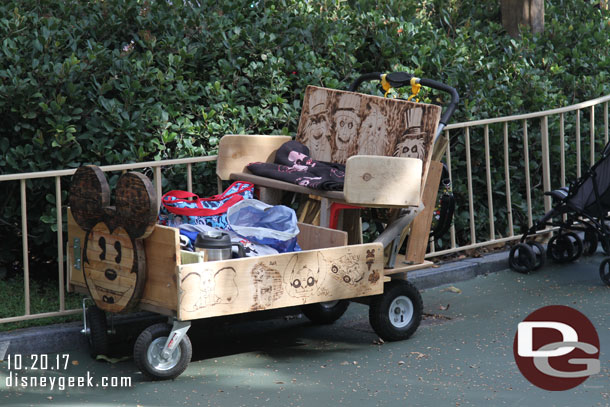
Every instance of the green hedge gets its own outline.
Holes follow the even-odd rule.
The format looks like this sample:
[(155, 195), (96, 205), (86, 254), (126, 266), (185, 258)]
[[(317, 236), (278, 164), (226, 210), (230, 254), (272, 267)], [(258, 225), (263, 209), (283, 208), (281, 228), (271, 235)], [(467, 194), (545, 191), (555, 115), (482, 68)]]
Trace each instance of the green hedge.
[[(498, 2), (442, 0), (258, 1), (185, 1), (91, 0), (87, 1), (9, 0), (0, 4), (0, 113), (0, 174), (78, 167), (82, 163), (110, 164), (214, 154), (219, 138), (228, 133), (295, 134), (303, 91), (308, 84), (344, 89), (360, 72), (404, 70), (452, 84), (463, 98), (454, 118), (455, 122), (558, 107), (610, 93), (607, 79), (609, 66), (608, 13), (579, 1), (546, 5), (546, 32), (538, 36), (525, 35), (521, 40), (511, 39), (501, 28)], [(41, 182), (28, 183), (31, 229), (34, 236), (33, 251), (49, 248), (45, 256), (52, 258), (54, 207), (42, 208), (39, 202), (53, 199), (51, 187)], [(6, 236), (19, 234), (18, 184), (2, 182), (1, 186), (0, 233)], [(4, 239), (0, 263), (12, 262), (21, 239)], [(202, 194), (209, 191), (212, 168), (203, 168), (196, 179)], [(444, 103), (445, 96), (428, 93), (425, 100)], [(456, 196), (464, 198), (464, 187), (456, 182)], [(502, 171), (494, 173), (494, 185), (502, 183)], [(483, 190), (485, 181), (475, 178), (475, 189)], [(481, 143), (475, 144), (473, 154), (480, 158)], [(454, 162), (458, 175), (466, 163)], [(464, 147), (456, 138), (456, 155)], [(179, 179), (168, 172), (167, 183)], [(455, 221), (466, 226), (463, 214)], [(513, 183), (520, 185), (524, 181), (517, 176)], [(492, 143), (501, 142), (494, 132)]]

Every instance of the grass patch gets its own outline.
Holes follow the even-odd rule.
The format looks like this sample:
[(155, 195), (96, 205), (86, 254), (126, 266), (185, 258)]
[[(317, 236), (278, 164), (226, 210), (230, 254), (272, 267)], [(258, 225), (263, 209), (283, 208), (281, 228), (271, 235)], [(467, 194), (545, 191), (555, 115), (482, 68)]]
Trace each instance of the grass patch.
[[(25, 300), (23, 276), (18, 276), (7, 279), (0, 280), (0, 298), (2, 298), (2, 307), (0, 307), (0, 318), (5, 318), (23, 315), (25, 311)], [(33, 314), (49, 312), (54, 312), (59, 310), (59, 293), (57, 281), (42, 281), (30, 280), (30, 313)], [(76, 314), (62, 317), (55, 317), (45, 318), (0, 324), (0, 332), (29, 327), (47, 325), (57, 323), (76, 321), (81, 319), (81, 314)], [(70, 309), (81, 308), (83, 295), (72, 293), (65, 293), (65, 309)]]

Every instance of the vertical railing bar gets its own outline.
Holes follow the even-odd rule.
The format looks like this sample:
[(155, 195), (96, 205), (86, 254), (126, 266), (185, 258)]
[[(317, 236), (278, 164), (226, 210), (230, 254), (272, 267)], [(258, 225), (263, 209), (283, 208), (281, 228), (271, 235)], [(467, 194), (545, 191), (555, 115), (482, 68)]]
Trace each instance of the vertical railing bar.
[(492, 185), (491, 176), (490, 162), (489, 139), (489, 125), (485, 125), (484, 130), (484, 139), (485, 155), (486, 169), (487, 191), (488, 206), (489, 226), (490, 240), (495, 240), (495, 227), (493, 205)]
[[(550, 178), (550, 162), (548, 126), (548, 116), (544, 116), (541, 120), (542, 156), (543, 184), (543, 191), (551, 191)], [(549, 212), (551, 209), (551, 196), (544, 196), (544, 202), (545, 212)]]
[(565, 187), (566, 185), (565, 151), (565, 134), (564, 113), (561, 113), (560, 116), (560, 182), (561, 187)]
[[(452, 182), (452, 171), (451, 162), (450, 143), (450, 139), (449, 130), (445, 130), (445, 135), (447, 140), (446, 151), (446, 161), (448, 169), (449, 177), (450, 182)], [(456, 248), (456, 236), (455, 225), (453, 221), (450, 230), (451, 249)]]
[(510, 178), (509, 157), (508, 134), (508, 122), (504, 122), (503, 130), (504, 140), (504, 151), (505, 173), (506, 199), (507, 208), (508, 226), (508, 232), (510, 237), (514, 236), (514, 230), (512, 210), (511, 190), (510, 185)]
[(580, 110), (576, 110), (576, 156), (577, 166), (576, 170), (577, 174), (577, 178), (581, 178), (581, 140), (580, 117)]
[(23, 261), (24, 285), (24, 293), (25, 315), (30, 315), (30, 291), (29, 268), (29, 259), (28, 236), (27, 219), (26, 180), (21, 178), (20, 183), (21, 207), (22, 235)]
[(192, 164), (188, 163), (187, 166), (187, 191), (191, 193), (193, 192), (192, 173)]
[(154, 181), (155, 189), (157, 197), (157, 208), (159, 208), (161, 204), (162, 192), (162, 181), (161, 168), (162, 167), (158, 166), (154, 168)]
[(527, 213), (528, 219), (528, 227), (531, 227), (533, 224), (532, 209), (531, 196), (531, 182), (530, 178), (529, 155), (529, 148), (528, 133), (527, 120), (523, 120), (523, 134), (524, 156), (525, 172), (526, 194)]
[(604, 145), (608, 144), (608, 102), (605, 102), (604, 105)]
[(465, 148), (466, 148), (467, 178), (468, 190), (469, 204), (470, 226), (470, 231), (471, 243), (474, 244), (476, 243), (476, 237), (474, 217), (473, 197), (472, 174), (471, 162), (470, 143), (470, 127), (466, 127), (465, 138), (466, 143)]
[(594, 106), (591, 106), (590, 115), (590, 167), (594, 166), (595, 160), (595, 127), (594, 122), (595, 115)]
[(58, 250), (58, 266), (59, 288), (59, 311), (65, 311), (64, 272), (64, 257), (63, 234), (63, 215), (62, 210), (61, 187), (61, 180), (58, 175), (55, 179), (56, 208), (57, 228)]
[[(566, 176), (565, 153), (565, 116), (563, 112), (560, 115), (560, 185), (562, 188), (566, 186)], [(565, 221), (567, 221), (567, 214), (564, 213), (561, 218)]]

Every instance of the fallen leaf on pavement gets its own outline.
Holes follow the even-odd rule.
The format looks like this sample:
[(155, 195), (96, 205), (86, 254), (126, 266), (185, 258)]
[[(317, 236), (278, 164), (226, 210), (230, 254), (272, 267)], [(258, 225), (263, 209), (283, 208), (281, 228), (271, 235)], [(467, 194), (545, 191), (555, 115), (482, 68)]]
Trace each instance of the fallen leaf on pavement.
[(440, 291), (442, 292), (446, 292), (459, 293), (463, 292), (459, 288), (452, 286), (449, 287), (442, 290)]

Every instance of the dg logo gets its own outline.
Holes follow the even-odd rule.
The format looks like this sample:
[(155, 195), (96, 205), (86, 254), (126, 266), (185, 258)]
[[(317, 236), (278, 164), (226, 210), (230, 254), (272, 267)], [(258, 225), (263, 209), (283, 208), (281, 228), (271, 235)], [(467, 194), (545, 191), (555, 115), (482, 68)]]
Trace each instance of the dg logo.
[(157, 217), (156, 195), (151, 182), (145, 175), (133, 172), (123, 174), (119, 179), (116, 188), (115, 205), (111, 205), (110, 187), (102, 171), (97, 166), (83, 166), (78, 169), (73, 177), (70, 192), (70, 203), (72, 214), (76, 222), (86, 233), (82, 256), (84, 278), (91, 296), (99, 308), (109, 312), (117, 313), (128, 310), (137, 304), (143, 290), (146, 276), (146, 258), (143, 240), (152, 233)]
[(545, 390), (556, 391), (568, 390), (582, 384), (589, 376), (600, 373), (600, 344), (598, 335), (593, 325), (586, 316), (571, 307), (555, 305), (541, 308), (530, 314), (523, 322), (519, 323), (513, 344), (515, 360), (520, 371), (531, 383)]

